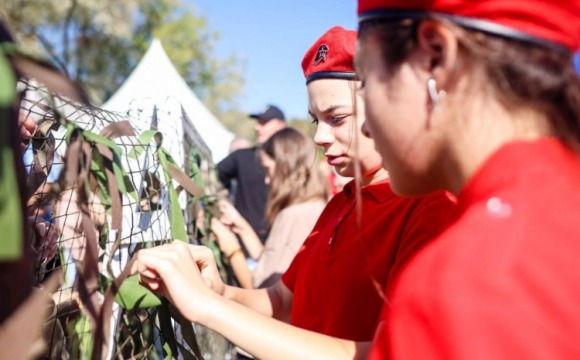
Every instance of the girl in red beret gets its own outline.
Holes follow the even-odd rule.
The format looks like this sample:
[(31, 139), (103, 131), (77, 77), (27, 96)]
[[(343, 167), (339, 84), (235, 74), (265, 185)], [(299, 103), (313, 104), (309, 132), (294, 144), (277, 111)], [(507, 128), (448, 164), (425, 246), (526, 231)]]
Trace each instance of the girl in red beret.
[(360, 86), (353, 68), (356, 33), (336, 26), (323, 35), (307, 52), (302, 63), (308, 89), (309, 111), (317, 128), (314, 140), (322, 149), (329, 164), (342, 176), (358, 178), (345, 185), (344, 190), (331, 199), (288, 269), (277, 283), (266, 289), (247, 290), (224, 285), (219, 278), (213, 257), (208, 249), (178, 243), (139, 252), (134, 267), (148, 287), (168, 297), (187, 318), (216, 330), (245, 350), (259, 358), (282, 359), (341, 359), (364, 358), (375, 334), (384, 300), (384, 292), (408, 259), (449, 224), (455, 212), (455, 205), (444, 192), (413, 199), (395, 195), (391, 189), (387, 171), (382, 168), (380, 155), (375, 151), (373, 141), (362, 135), (360, 124), (363, 120), (364, 106), (358, 90)]
[(418, 196), (445, 189), (457, 194), (460, 214), (452, 225), (414, 257), (402, 273), (385, 308), (383, 324), (373, 347), (371, 359), (580, 359), (580, 268), (577, 263), (580, 252), (580, 165), (578, 155), (580, 140), (580, 81), (572, 66), (572, 54), (580, 45), (580, 0), (489, 0), (485, 1), (449, 0), (359, 0), (359, 41), (356, 58), (357, 73), (363, 82), (366, 116), (363, 130), (371, 136), (390, 173), (393, 189), (401, 195)]

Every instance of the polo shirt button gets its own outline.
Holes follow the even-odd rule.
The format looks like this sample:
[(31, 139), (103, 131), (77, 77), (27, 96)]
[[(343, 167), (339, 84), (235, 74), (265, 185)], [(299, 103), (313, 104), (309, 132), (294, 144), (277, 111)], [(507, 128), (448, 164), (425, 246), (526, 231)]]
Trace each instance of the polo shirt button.
[(504, 202), (498, 197), (493, 197), (488, 199), (487, 203), (487, 207), (488, 213), (498, 217), (505, 218), (510, 217), (512, 212), (512, 208), (510, 204)]
[(328, 245), (329, 244), (330, 246), (333, 240), (333, 237), (331, 236), (329, 239)]

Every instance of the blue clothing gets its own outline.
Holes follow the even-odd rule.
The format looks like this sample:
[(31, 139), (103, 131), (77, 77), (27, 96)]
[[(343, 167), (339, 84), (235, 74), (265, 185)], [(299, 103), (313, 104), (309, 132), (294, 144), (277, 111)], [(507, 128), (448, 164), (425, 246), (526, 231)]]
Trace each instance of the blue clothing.
[[(63, 166), (62, 162), (56, 153), (54, 155), (53, 162), (52, 166), (46, 180), (47, 183), (53, 183), (57, 181)], [(28, 174), (30, 173), (33, 163), (34, 159), (33, 150), (31, 145), (28, 145), (24, 151), (23, 160), (26, 172)]]

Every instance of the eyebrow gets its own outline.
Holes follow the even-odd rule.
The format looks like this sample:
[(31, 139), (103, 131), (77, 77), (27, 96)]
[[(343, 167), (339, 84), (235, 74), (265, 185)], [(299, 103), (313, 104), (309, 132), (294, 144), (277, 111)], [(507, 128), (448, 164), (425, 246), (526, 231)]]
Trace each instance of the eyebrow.
[[(348, 108), (350, 106), (344, 105), (333, 105), (321, 111), (322, 114), (327, 114), (332, 112), (338, 109), (344, 108)], [(315, 116), (309, 109), (308, 112), (310, 116), (314, 117)]]

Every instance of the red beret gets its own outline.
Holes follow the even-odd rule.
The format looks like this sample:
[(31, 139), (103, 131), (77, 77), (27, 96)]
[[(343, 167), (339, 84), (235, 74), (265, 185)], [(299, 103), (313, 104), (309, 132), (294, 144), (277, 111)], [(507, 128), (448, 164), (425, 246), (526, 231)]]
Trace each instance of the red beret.
[(355, 31), (347, 30), (339, 26), (335, 26), (322, 35), (309, 49), (306, 53), (302, 61), (302, 67), (307, 84), (316, 79), (330, 78), (351, 80), (356, 79), (356, 75), (353, 64), (357, 34)]
[(359, 23), (374, 18), (410, 18), (425, 17), (431, 12), (439, 14), (462, 26), (502, 36), (531, 42), (557, 48), (564, 48), (574, 51), (580, 47), (580, 0), (429, 0), (358, 0), (358, 7)]

